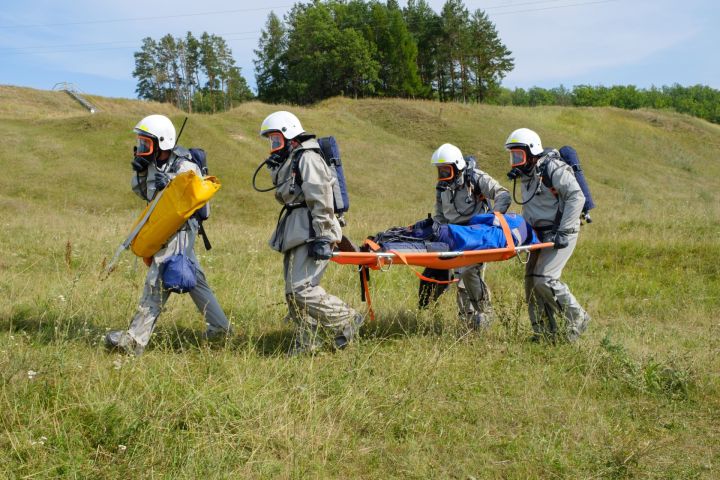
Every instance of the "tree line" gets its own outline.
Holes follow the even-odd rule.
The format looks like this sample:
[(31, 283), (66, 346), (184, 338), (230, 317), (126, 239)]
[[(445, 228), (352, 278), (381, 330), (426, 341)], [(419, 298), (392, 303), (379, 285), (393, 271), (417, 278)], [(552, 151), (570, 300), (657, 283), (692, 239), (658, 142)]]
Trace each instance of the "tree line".
[(379, 1), (349, 0), (316, 0), (310, 3), (296, 3), (283, 20), (273, 13), (269, 15), (255, 52), (257, 95), (262, 101), (308, 104), (333, 96), (342, 95), (357, 97), (378, 96), (438, 99), (442, 101), (485, 101), (499, 89), (501, 80), (514, 66), (510, 51), (501, 42), (494, 25), (481, 9), (470, 13), (461, 0), (447, 0), (440, 13), (436, 13), (425, 0), (410, 0), (402, 10), (396, 0)]
[[(313, 0), (309, 3), (296, 3), (283, 19), (270, 12), (260, 37), (254, 58), (257, 98), (268, 103), (310, 104), (332, 96), (414, 98), (524, 106), (556, 105), (567, 106), (610, 106), (628, 109), (644, 108), (671, 109), (720, 124), (720, 91), (701, 85), (686, 87), (675, 85), (642, 89), (632, 85), (611, 87), (583, 85), (547, 89), (538, 87), (509, 89), (501, 86), (501, 80), (515, 67), (511, 53), (500, 40), (494, 25), (482, 10), (468, 11), (461, 0), (447, 0), (438, 14), (423, 0), (409, 0), (403, 9), (396, 0)], [(225, 40), (220, 36), (204, 33), (198, 39), (190, 32), (182, 39), (168, 34), (158, 40), (144, 38), (140, 51), (134, 53), (138, 98), (173, 103), (185, 111), (210, 112), (223, 111), (254, 97)]]
[(535, 87), (526, 90), (522, 88), (509, 89), (501, 87), (497, 94), (486, 102), (499, 105), (534, 106), (550, 105), (571, 106), (592, 106), (596, 107), (609, 106), (626, 109), (650, 108), (655, 109), (670, 109), (698, 117), (714, 123), (720, 123), (720, 91), (704, 85), (697, 85), (686, 87), (676, 84), (671, 86), (653, 87), (646, 89), (639, 88), (633, 85), (608, 87), (600, 86), (579, 85), (569, 89), (562, 86), (550, 89)]
[(143, 39), (141, 49), (134, 54), (135, 64), (133, 75), (137, 80), (136, 92), (139, 98), (175, 104), (178, 108), (191, 112), (214, 112), (226, 110), (254, 96), (234, 59), (226, 41), (220, 36), (204, 33), (198, 39), (189, 32), (184, 38), (174, 37), (169, 34), (157, 40), (148, 37)]

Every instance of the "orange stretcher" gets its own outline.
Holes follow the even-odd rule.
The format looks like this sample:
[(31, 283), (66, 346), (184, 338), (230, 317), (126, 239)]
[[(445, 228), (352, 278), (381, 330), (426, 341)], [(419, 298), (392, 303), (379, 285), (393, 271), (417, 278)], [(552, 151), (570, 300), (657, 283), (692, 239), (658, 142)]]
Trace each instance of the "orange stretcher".
[[(368, 306), (370, 316), (374, 321), (374, 314), (372, 307), (368, 285), (368, 270), (385, 270), (398, 262), (408, 266), (414, 266), (445, 270), (453, 269), (480, 263), (484, 263), (508, 260), (516, 255), (554, 246), (552, 242), (541, 243), (523, 246), (516, 246), (509, 227), (503, 215), (495, 211), (506, 240), (506, 246), (502, 248), (466, 251), (436, 252), (400, 252), (391, 250), (386, 252), (380, 251), (380, 246), (368, 238), (363, 245), (372, 251), (351, 252), (343, 251), (333, 253), (332, 261), (339, 264), (348, 265), (357, 265), (360, 272), (362, 294)], [(438, 283), (453, 283), (457, 280), (440, 281), (426, 277), (413, 269), (414, 274), (423, 280)]]

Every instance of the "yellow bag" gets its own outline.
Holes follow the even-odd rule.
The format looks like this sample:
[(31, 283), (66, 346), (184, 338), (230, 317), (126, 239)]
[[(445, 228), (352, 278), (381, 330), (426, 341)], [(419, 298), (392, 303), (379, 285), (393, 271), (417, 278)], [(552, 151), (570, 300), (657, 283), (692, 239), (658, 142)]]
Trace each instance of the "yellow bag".
[(189, 171), (180, 174), (173, 178), (166, 188), (158, 193), (156, 198), (148, 205), (133, 225), (132, 232), (145, 220), (134, 239), (130, 245), (131, 250), (139, 257), (150, 257), (160, 250), (170, 237), (178, 231), (182, 225), (216, 193), (221, 186), (217, 178), (211, 176), (203, 178), (199, 176), (193, 171)]

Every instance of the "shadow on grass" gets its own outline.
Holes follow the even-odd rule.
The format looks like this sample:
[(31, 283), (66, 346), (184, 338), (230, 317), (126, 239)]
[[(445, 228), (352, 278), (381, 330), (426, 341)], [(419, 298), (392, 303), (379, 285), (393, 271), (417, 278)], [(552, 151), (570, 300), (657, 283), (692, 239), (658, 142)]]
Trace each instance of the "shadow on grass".
[[(147, 351), (156, 349), (180, 353), (199, 349), (208, 346), (213, 349), (228, 349), (232, 351), (244, 351), (249, 349), (262, 356), (283, 356), (291, 348), (295, 335), (293, 326), (249, 335), (241, 333), (217, 342), (206, 342), (202, 336), (202, 328), (183, 327), (160, 321), (154, 332)], [(32, 341), (43, 344), (54, 344), (66, 342), (79, 342), (96, 347), (108, 330), (104, 327), (100, 327), (94, 324), (91, 319), (81, 317), (67, 318), (54, 314), (50, 311), (40, 312), (36, 309), (22, 308), (14, 311), (10, 316), (0, 319), (0, 330), (14, 334), (23, 334), (30, 337)], [(374, 321), (367, 317), (360, 333), (361, 338), (372, 340), (394, 339), (416, 336), (436, 336), (449, 332), (458, 332), (463, 328), (458, 324), (446, 324), (439, 309), (431, 309), (424, 311), (394, 311), (384, 312)], [(332, 339), (328, 338), (329, 349)]]
[(61, 343), (67, 341), (79, 341), (89, 345), (94, 345), (105, 332), (105, 328), (98, 327), (89, 318), (77, 317), (71, 319), (61, 318), (50, 311), (39, 312), (26, 308), (22, 308), (13, 312), (12, 315), (0, 318), (0, 330), (14, 334), (23, 334), (35, 342), (43, 344)]
[[(446, 325), (439, 310), (432, 309), (425, 311), (411, 311), (389, 312), (373, 321), (368, 316), (362, 329), (361, 337), (371, 339), (388, 339), (415, 336), (428, 336), (441, 335), (448, 330), (449, 325)], [(460, 326), (453, 324), (453, 328)]]
[[(367, 318), (360, 332), (360, 338), (371, 340), (394, 339), (415, 336), (430, 336), (441, 335), (449, 330), (453, 332), (463, 330), (459, 324), (450, 329), (444, 323), (439, 311), (429, 311), (425, 313), (410, 311), (391, 312), (373, 321)], [(271, 357), (283, 356), (290, 350), (295, 338), (294, 325), (288, 325), (287, 327), (265, 332), (247, 334), (239, 333), (223, 341), (209, 344), (212, 349), (228, 349), (234, 351), (244, 351), (251, 350), (260, 356)], [(201, 331), (189, 328), (181, 328), (170, 325), (165, 326), (159, 325), (151, 342), (159, 348), (167, 349), (178, 352), (199, 348), (206, 344), (201, 337)], [(326, 329), (323, 333), (327, 350), (332, 350), (332, 332)]]

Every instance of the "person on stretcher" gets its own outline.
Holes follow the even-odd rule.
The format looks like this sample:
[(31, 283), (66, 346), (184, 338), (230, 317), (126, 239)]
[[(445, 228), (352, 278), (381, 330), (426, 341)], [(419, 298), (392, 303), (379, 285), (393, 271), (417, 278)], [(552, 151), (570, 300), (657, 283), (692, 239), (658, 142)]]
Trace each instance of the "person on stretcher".
[[(469, 251), (503, 248), (507, 248), (507, 241), (501, 225), (496, 215), (492, 213), (473, 215), (465, 225), (441, 224), (430, 218), (419, 221), (409, 227), (393, 227), (370, 238), (381, 247), (381, 251), (388, 252), (436, 252)], [(502, 215), (509, 226), (512, 237), (515, 246), (523, 246), (541, 243), (530, 225), (521, 215), (513, 213)]]

